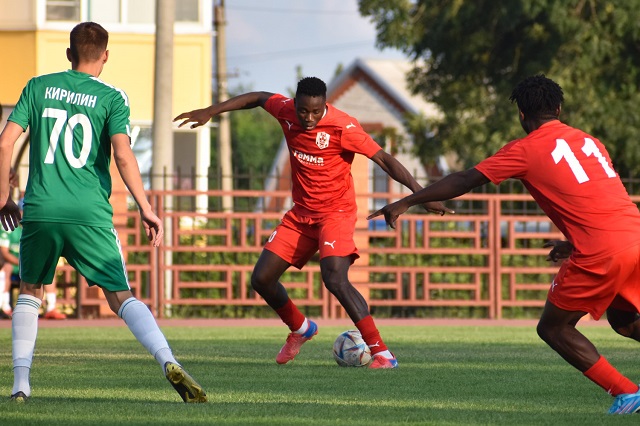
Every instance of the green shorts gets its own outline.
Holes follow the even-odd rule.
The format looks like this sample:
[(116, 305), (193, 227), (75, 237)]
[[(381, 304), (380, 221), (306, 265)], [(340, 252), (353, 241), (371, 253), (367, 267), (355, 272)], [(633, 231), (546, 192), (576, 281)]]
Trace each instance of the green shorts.
[(130, 290), (124, 259), (116, 230), (112, 228), (95, 227), (75, 224), (44, 222), (22, 222), (23, 232), (20, 243), (20, 273), (22, 281), (32, 284), (50, 284), (54, 277), (56, 267), (60, 256), (64, 257), (71, 266), (85, 278), (90, 286), (97, 285), (106, 290), (114, 292)]

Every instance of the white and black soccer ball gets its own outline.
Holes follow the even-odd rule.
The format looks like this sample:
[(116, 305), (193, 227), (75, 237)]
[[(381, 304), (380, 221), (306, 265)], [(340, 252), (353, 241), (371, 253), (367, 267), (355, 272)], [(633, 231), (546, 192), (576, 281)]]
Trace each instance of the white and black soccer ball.
[(371, 353), (369, 348), (362, 338), (361, 333), (357, 330), (349, 330), (340, 334), (335, 341), (333, 347), (333, 354), (336, 361), (341, 367), (362, 367), (368, 365), (371, 360)]

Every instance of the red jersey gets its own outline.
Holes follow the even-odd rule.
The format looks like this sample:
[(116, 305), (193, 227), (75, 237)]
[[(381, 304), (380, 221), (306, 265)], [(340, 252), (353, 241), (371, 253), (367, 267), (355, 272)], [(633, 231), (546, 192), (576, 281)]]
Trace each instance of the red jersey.
[(581, 131), (555, 120), (546, 123), (525, 137), (508, 143), (494, 155), (479, 163), (475, 168), (496, 184), (508, 178), (520, 179), (545, 213), (574, 246), (574, 256), (596, 258), (610, 256), (640, 242), (640, 214), (637, 207), (631, 200), (618, 175), (613, 169), (609, 155), (604, 145), (597, 139)]
[(355, 192), (351, 170), (351, 165), (356, 152), (370, 158), (382, 148), (361, 128), (357, 120), (329, 104), (324, 116), (313, 130), (305, 131), (299, 124), (293, 99), (276, 94), (267, 100), (263, 108), (277, 119), (281, 125), (289, 149), (292, 178), (292, 197), (295, 204), (294, 208), (310, 216), (330, 212), (356, 212)]

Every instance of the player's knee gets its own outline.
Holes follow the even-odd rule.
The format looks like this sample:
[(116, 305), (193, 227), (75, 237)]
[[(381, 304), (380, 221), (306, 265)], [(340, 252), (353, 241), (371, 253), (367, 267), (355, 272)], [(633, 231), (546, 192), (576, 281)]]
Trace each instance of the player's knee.
[(260, 289), (263, 288), (263, 283), (258, 276), (257, 277), (255, 273), (251, 275), (251, 285), (254, 290), (259, 292)]
[(251, 276), (251, 285), (253, 289), (259, 293), (264, 289), (268, 288), (273, 282), (272, 278), (266, 273), (262, 270), (254, 270)]
[(630, 338), (640, 342), (640, 327), (637, 321), (632, 323), (624, 325), (617, 325), (611, 324), (612, 329), (618, 334), (624, 337)]
[(338, 294), (346, 289), (351, 286), (350, 282), (344, 280), (336, 279), (326, 279), (328, 280), (323, 280), (326, 288), (331, 293), (335, 295)]
[(350, 286), (351, 285), (348, 279), (348, 273), (338, 268), (328, 267), (323, 267), (321, 271), (321, 276), (326, 288), (332, 293), (334, 294), (339, 291)]
[(632, 326), (617, 326), (611, 325), (612, 329), (618, 334), (625, 337), (631, 337), (633, 333)]
[(545, 340), (547, 330), (541, 322), (540, 321), (537, 325), (536, 330), (537, 333), (540, 338), (544, 341), (546, 341), (546, 338)]
[(617, 333), (622, 336), (635, 339), (636, 340), (640, 340), (640, 315), (636, 312), (621, 311), (616, 309), (611, 308), (607, 310), (607, 319), (612, 329)]
[(536, 330), (538, 335), (542, 340), (548, 344), (550, 344), (557, 339), (558, 334), (557, 331), (557, 327), (552, 326), (546, 322), (540, 321), (537, 326)]
[(119, 313), (119, 310), (120, 306), (115, 306), (111, 304), (109, 304), (109, 307), (112, 312), (116, 315), (120, 314)]
[(116, 299), (114, 298), (108, 298), (107, 296), (107, 299), (108, 305), (110, 309), (114, 314), (118, 315), (122, 303)]

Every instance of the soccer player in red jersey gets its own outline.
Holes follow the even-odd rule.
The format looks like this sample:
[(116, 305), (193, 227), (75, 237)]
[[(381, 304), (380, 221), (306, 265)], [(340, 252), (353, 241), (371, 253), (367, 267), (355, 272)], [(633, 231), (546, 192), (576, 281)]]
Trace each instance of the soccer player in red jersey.
[[(249, 92), (208, 107), (181, 114), (174, 121), (183, 120), (179, 126), (192, 122), (191, 128), (205, 124), (214, 116), (229, 111), (261, 107), (280, 122), (289, 149), (292, 174), (292, 195), (294, 206), (284, 217), (268, 240), (255, 266), (251, 280), (252, 286), (277, 313), (291, 331), (276, 360), (280, 365), (292, 361), (299, 352), (301, 345), (317, 334), (317, 325), (302, 314), (290, 299), (285, 288), (278, 280), (291, 265), (301, 269), (319, 250), (321, 274), (325, 287), (336, 297), (358, 329), (372, 352), (373, 358), (370, 368), (394, 368), (398, 365), (395, 356), (390, 352), (380, 336), (365, 300), (349, 281), (348, 272), (351, 265), (359, 256), (353, 239), (356, 221), (356, 206), (353, 180), (350, 172), (354, 154), (365, 155), (377, 164), (392, 178), (415, 192), (422, 188), (404, 166), (383, 150), (361, 127), (356, 119), (326, 103), (326, 84), (316, 77), (306, 77), (298, 83), (295, 99), (267, 92)], [(424, 205), (428, 211), (444, 214), (451, 211), (438, 202)]]
[(394, 227), (398, 217), (412, 205), (457, 197), (491, 181), (496, 185), (508, 178), (520, 179), (539, 205), (568, 240), (548, 242), (545, 246), (552, 247), (548, 259), (556, 261), (566, 258), (551, 285), (543, 312), (537, 327), (538, 335), (565, 360), (616, 398), (609, 413), (631, 413), (640, 411), (640, 396), (639, 387), (615, 369), (575, 327), (579, 320), (588, 313), (597, 321), (606, 311), (608, 321), (617, 333), (640, 341), (640, 214), (613, 168), (605, 147), (598, 139), (559, 121), (563, 92), (559, 85), (541, 74), (524, 79), (513, 91), (510, 100), (517, 103), (520, 121), (528, 136), (509, 142), (494, 155), (468, 170), (454, 173), (433, 184), (371, 214), (368, 219), (383, 215), (388, 225)]

